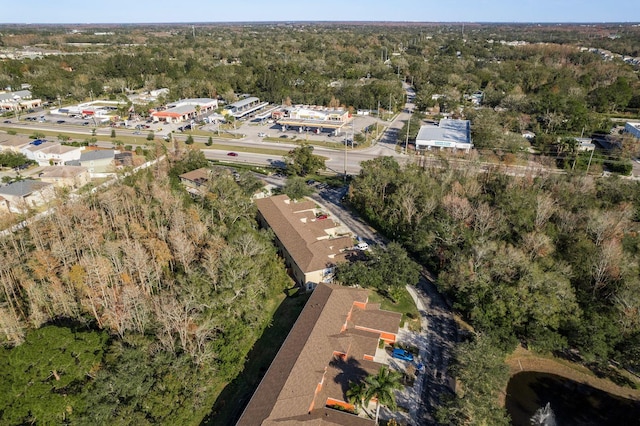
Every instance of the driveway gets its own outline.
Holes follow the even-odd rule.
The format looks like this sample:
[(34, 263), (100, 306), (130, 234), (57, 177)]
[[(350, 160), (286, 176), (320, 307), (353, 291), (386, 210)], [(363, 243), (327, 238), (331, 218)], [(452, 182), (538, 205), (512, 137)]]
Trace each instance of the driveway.
[(328, 187), (315, 191), (311, 196), (312, 199), (323, 206), (326, 210), (340, 222), (346, 226), (357, 236), (370, 245), (385, 243), (384, 238), (377, 233), (375, 229), (370, 226), (355, 212), (350, 210), (342, 204), (342, 199), (347, 193), (349, 187), (334, 188)]
[[(412, 386), (405, 387), (396, 393), (399, 410), (392, 412), (383, 408), (380, 415), (384, 419), (395, 418), (400, 424), (415, 425), (435, 424), (435, 410), (439, 406), (442, 395), (452, 394), (452, 386), (448, 371), (453, 349), (458, 339), (457, 327), (449, 303), (438, 291), (429, 272), (424, 269), (417, 286), (407, 286), (408, 291), (414, 300), (420, 314), (421, 330), (416, 333), (405, 329), (399, 331), (398, 342), (418, 348), (419, 354), (412, 363), (391, 358), (389, 354), (376, 352), (376, 361), (384, 362), (385, 359), (391, 367), (403, 372), (420, 363), (424, 364), (425, 370), (418, 375)], [(311, 197), (340, 222), (346, 226), (370, 244), (382, 243), (384, 239), (355, 213), (345, 208), (340, 201), (348, 189), (344, 188), (324, 188), (314, 193)]]
[(444, 298), (438, 293), (434, 285), (424, 274), (417, 287), (407, 286), (408, 291), (414, 300), (421, 316), (421, 332), (412, 332), (408, 330), (401, 330), (398, 337), (398, 342), (418, 348), (419, 354), (412, 363), (391, 358), (390, 367), (402, 372), (411, 371), (420, 363), (424, 365), (424, 370), (418, 373), (413, 384), (396, 391), (396, 399), (399, 409), (393, 412), (385, 408), (381, 409), (381, 418), (386, 419), (392, 418), (402, 425), (417, 425), (435, 424), (435, 411), (443, 395), (452, 393), (451, 381), (448, 375), (448, 368), (451, 357), (451, 352), (457, 340), (457, 328), (448, 304)]

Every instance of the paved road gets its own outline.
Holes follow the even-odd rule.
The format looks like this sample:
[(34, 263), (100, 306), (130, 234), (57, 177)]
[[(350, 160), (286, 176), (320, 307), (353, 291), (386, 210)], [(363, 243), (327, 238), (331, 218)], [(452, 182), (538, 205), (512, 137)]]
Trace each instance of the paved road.
[(451, 308), (445, 299), (437, 290), (429, 274), (424, 271), (418, 284), (411, 292), (417, 302), (421, 317), (421, 322), (423, 326), (423, 333), (426, 329), (427, 346), (423, 355), (421, 350), (422, 361), (426, 367), (425, 373), (420, 376), (422, 380), (422, 404), (417, 413), (418, 424), (434, 424), (435, 409), (439, 406), (442, 395), (451, 393), (451, 379), (448, 373), (452, 352), (458, 338), (457, 327), (452, 314)]
[(370, 245), (384, 243), (384, 239), (371, 227), (353, 211), (343, 204), (341, 200), (347, 193), (348, 188), (346, 186), (341, 188), (332, 188), (328, 187), (313, 193), (311, 197), (317, 202), (324, 206), (327, 211), (336, 218), (358, 236)]

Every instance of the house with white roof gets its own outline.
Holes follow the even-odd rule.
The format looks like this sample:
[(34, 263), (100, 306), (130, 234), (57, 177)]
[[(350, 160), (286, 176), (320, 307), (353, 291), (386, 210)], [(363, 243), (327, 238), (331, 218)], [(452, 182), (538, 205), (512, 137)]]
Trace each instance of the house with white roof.
[(37, 161), (40, 166), (59, 166), (63, 165), (67, 162), (79, 159), (82, 153), (83, 147), (78, 147), (60, 144), (60, 143), (55, 142), (34, 152), (35, 161)]

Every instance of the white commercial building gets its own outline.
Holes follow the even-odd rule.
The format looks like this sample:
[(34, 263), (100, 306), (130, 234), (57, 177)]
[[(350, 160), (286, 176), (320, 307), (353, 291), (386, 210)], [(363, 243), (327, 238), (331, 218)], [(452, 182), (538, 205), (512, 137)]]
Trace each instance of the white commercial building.
[(625, 125), (625, 131), (630, 134), (637, 138), (640, 138), (640, 122), (627, 122)]
[(416, 150), (438, 148), (449, 148), (455, 150), (464, 150), (468, 152), (473, 146), (471, 139), (470, 124), (469, 120), (464, 120), (442, 119), (438, 125), (427, 125), (421, 126), (416, 139)]
[(198, 115), (207, 113), (216, 109), (218, 105), (217, 99), (205, 98), (196, 98), (194, 99), (184, 99), (167, 105), (167, 109), (160, 111), (156, 111), (151, 114), (152, 119), (156, 122), (179, 123), (191, 119), (196, 118)]
[(42, 103), (41, 99), (32, 99), (32, 93), (28, 90), (19, 90), (21, 91), (9, 92), (0, 92), (0, 110), (20, 111), (40, 107)]

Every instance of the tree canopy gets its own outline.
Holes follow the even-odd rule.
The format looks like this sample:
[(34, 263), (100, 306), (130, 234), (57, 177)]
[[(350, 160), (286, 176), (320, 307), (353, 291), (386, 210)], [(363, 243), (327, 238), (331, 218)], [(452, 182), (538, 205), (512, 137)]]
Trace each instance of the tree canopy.
[[(283, 289), (291, 284), (267, 232), (259, 230), (250, 196), (226, 170), (218, 171), (200, 198), (194, 199), (181, 187), (172, 188), (168, 178), (206, 163), (199, 151), (186, 150), (182, 157), (171, 159), (172, 171), (162, 162), (153, 169), (130, 176), (107, 189), (57, 207), (56, 211), (23, 231), (0, 237), (0, 325), (2, 344), (16, 347), (2, 350), (2, 382), (7, 386), (0, 412), (0, 422), (59, 423), (63, 421), (97, 424), (114, 423), (191, 423), (208, 412), (222, 383), (232, 380), (242, 369), (244, 358), (265, 327)], [(62, 326), (38, 328), (61, 319), (82, 325), (87, 332), (73, 331)], [(243, 177), (248, 185), (256, 187), (249, 177)], [(42, 404), (50, 398), (48, 411)]]
[(399, 243), (391, 242), (384, 248), (373, 246), (367, 254), (365, 260), (358, 260), (338, 265), (336, 272), (336, 279), (347, 285), (359, 285), (366, 288), (373, 288), (392, 297), (395, 292), (407, 285), (416, 285), (419, 279), (420, 266), (409, 257), (406, 251)]
[(305, 144), (288, 152), (284, 157), (286, 165), (285, 172), (290, 176), (301, 176), (303, 177), (309, 174), (314, 174), (325, 169), (325, 160), (320, 156), (313, 154), (314, 146), (307, 144)]

